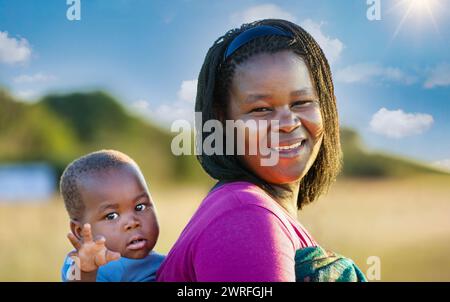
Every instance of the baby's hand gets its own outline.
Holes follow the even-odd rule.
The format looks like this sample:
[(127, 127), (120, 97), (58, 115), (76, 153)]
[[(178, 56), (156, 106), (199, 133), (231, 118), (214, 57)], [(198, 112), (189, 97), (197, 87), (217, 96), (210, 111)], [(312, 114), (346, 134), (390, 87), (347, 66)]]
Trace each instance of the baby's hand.
[(110, 251), (106, 248), (105, 243), (105, 238), (101, 236), (98, 240), (93, 240), (90, 224), (85, 224), (81, 232), (82, 238), (81, 240), (78, 239), (71, 233), (68, 234), (68, 238), (77, 251), (76, 250), (75, 256), (79, 257), (80, 266), (80, 270), (87, 273), (95, 271), (101, 266), (106, 264), (111, 261), (119, 259), (121, 257), (120, 253)]

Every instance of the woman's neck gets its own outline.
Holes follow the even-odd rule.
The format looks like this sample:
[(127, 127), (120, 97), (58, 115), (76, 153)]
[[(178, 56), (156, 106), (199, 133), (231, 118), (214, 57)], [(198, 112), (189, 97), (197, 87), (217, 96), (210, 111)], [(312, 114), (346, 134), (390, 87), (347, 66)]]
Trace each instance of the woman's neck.
[(271, 185), (275, 190), (277, 194), (274, 197), (275, 201), (287, 211), (293, 218), (298, 219), (298, 213), (297, 202), (299, 191), (299, 182), (294, 183), (281, 185)]

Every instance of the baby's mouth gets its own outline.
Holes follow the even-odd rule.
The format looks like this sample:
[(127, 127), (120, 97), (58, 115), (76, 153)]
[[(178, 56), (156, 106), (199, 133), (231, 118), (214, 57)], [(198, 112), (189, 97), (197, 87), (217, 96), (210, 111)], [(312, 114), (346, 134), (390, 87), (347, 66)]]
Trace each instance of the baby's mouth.
[(145, 247), (146, 245), (147, 240), (146, 240), (142, 237), (134, 237), (134, 239), (133, 237), (129, 243), (128, 242), (127, 249), (132, 250), (139, 250)]

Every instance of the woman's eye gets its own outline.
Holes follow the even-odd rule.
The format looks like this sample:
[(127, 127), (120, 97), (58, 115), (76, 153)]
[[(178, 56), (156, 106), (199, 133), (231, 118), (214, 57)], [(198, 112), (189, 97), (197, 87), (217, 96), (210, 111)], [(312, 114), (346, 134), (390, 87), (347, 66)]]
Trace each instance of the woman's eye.
[(147, 206), (144, 204), (140, 204), (136, 206), (135, 209), (137, 211), (143, 211), (145, 210)]
[(118, 218), (119, 216), (118, 214), (114, 212), (115, 213), (110, 213), (105, 216), (105, 219), (108, 220), (113, 220)]
[(316, 102), (312, 100), (306, 100), (304, 101), (298, 101), (293, 103), (292, 107), (307, 107), (313, 104), (314, 103)]
[(271, 111), (271, 109), (267, 107), (257, 107), (259, 108), (252, 109), (251, 112), (267, 112)]

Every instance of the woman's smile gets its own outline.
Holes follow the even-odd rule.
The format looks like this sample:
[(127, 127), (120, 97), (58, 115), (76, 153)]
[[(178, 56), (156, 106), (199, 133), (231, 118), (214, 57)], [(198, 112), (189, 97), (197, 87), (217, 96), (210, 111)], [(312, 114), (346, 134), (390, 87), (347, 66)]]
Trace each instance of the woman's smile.
[(250, 129), (247, 135), (245, 144), (246, 148), (252, 144), (251, 138), (256, 137), (269, 140), (268, 146), (272, 156), (276, 155), (278, 159), (274, 165), (263, 165), (262, 160), (267, 157), (260, 152), (255, 155), (248, 152), (242, 156), (241, 160), (245, 166), (259, 177), (269, 183), (276, 184), (295, 183), (305, 175), (315, 160), (322, 142), (323, 124), (319, 101), (306, 64), (301, 57), (290, 51), (281, 51), (273, 54), (265, 53), (253, 56), (237, 67), (235, 75), (232, 82), (228, 112), (228, 118), (232, 120), (257, 121), (265, 121), (267, 126), (259, 126), (255, 129)]
[(305, 154), (305, 149), (307, 144), (307, 140), (305, 138), (301, 138), (292, 141), (280, 142), (278, 146), (272, 146), (269, 148), (273, 151), (278, 153), (280, 159), (281, 158), (291, 158), (300, 156)]

